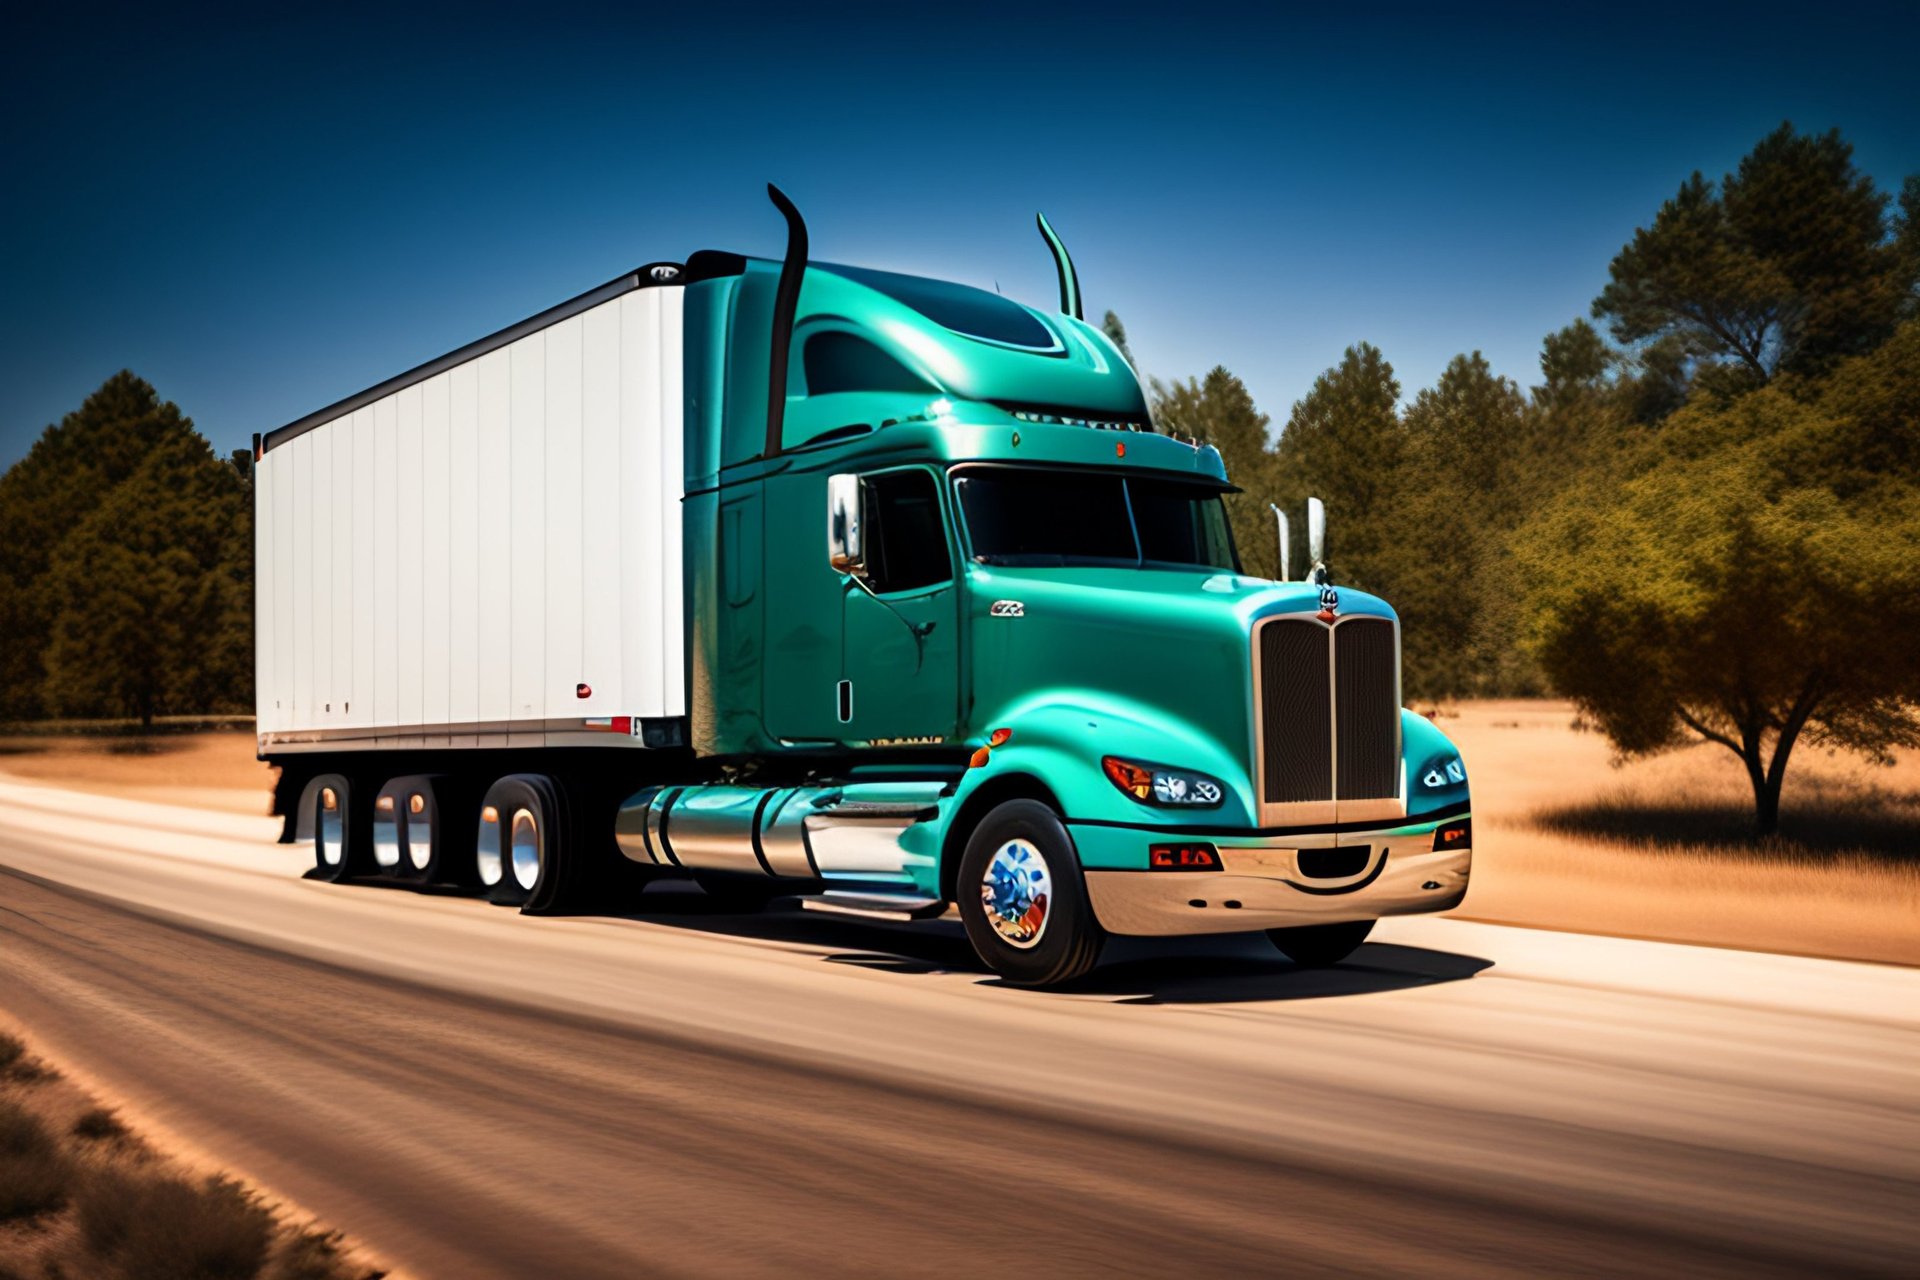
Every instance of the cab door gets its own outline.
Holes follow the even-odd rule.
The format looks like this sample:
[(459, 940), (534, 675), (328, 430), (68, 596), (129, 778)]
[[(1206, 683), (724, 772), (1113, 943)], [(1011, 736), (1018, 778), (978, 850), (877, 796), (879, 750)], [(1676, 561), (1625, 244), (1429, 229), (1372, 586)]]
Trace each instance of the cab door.
[(958, 591), (941, 475), (926, 467), (906, 467), (863, 475), (861, 511), (866, 569), (864, 578), (846, 578), (843, 590), (844, 650), (836, 710), (845, 740), (859, 742), (942, 741), (951, 736), (958, 722), (959, 696)]

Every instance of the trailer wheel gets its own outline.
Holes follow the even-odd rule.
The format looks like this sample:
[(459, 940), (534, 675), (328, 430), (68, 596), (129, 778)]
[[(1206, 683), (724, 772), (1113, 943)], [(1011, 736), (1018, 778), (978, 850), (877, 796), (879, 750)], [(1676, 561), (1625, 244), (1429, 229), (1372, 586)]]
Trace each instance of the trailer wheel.
[(1362, 920), (1309, 926), (1269, 929), (1266, 934), (1276, 947), (1297, 965), (1303, 968), (1321, 968), (1333, 966), (1346, 959), (1365, 941), (1376, 921)]
[(300, 806), (300, 828), (302, 837), (312, 842), (314, 849), (314, 867), (308, 874), (309, 878), (338, 883), (351, 879), (365, 870), (363, 850), (365, 846), (353, 783), (342, 774), (321, 774), (307, 784)]
[(391, 794), (399, 827), (398, 856), (394, 874), (408, 883), (469, 887), (479, 884), (474, 854), (476, 848), (470, 823), (476, 815), (477, 806), (471, 803), (471, 791), (456, 778), (446, 775), (412, 775), (390, 780), (382, 795)]
[(1037, 987), (1061, 985), (1087, 974), (1097, 963), (1105, 936), (1092, 912), (1075, 847), (1064, 825), (1050, 807), (1032, 799), (1007, 800), (989, 812), (970, 836), (959, 868), (956, 893), (959, 911), (974, 950), (991, 969), (1013, 984)]
[(537, 774), (515, 774), (496, 781), (486, 794), (480, 813), (477, 865), (492, 903), (519, 906), (530, 914), (560, 913), (577, 905), (586, 892), (589, 868), (584, 861), (566, 791), (551, 778)]

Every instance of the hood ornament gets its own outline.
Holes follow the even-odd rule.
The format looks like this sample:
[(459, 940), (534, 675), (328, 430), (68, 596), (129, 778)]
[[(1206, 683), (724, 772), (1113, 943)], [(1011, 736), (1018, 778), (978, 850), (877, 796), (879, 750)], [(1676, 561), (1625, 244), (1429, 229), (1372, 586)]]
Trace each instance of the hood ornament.
[(1318, 620), (1330, 624), (1335, 621), (1339, 602), (1338, 592), (1331, 586), (1322, 584), (1319, 596), (1321, 609), (1317, 615)]

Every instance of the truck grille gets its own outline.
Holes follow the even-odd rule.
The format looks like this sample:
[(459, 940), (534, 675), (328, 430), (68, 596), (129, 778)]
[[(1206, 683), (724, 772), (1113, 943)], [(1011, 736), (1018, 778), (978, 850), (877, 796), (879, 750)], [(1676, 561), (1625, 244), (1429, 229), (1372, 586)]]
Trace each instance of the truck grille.
[(1329, 627), (1308, 619), (1276, 619), (1260, 627), (1257, 643), (1260, 677), (1259, 729), (1264, 755), (1263, 795), (1266, 803), (1395, 798), (1399, 788), (1399, 714), (1394, 623), (1382, 618), (1352, 617)]

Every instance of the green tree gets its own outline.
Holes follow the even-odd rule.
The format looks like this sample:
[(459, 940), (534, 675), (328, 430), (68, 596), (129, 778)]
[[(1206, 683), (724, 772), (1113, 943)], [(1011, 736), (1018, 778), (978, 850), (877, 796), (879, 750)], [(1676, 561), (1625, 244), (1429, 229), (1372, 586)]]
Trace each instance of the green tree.
[(1609, 283), (1593, 304), (1593, 316), (1609, 321), (1613, 336), (1625, 344), (1668, 339), (1689, 357), (1735, 366), (1747, 385), (1763, 384), (1780, 371), (1815, 375), (1843, 357), (1871, 350), (1889, 334), (1914, 281), (1913, 269), (1893, 241), (1885, 194), (1852, 164), (1852, 147), (1835, 132), (1804, 136), (1785, 123), (1765, 138), (1717, 185), (1696, 172), (1612, 260)]
[(41, 582), (56, 547), (115, 487), (133, 473), (161, 439), (192, 434), (192, 424), (171, 402), (162, 402), (150, 385), (124, 369), (111, 377), (57, 425), (48, 427), (26, 456), (0, 476), (0, 638), (0, 718), (29, 718), (42, 714), (43, 658), (53, 619)]
[(1137, 372), (1138, 366), (1128, 344), (1126, 330), (1122, 321), (1114, 311), (1108, 310), (1105, 314), (1101, 326), (1103, 331), (1127, 361)]
[(1258, 411), (1244, 383), (1223, 367), (1216, 367), (1203, 378), (1168, 384), (1153, 379), (1150, 392), (1154, 420), (1161, 428), (1219, 449), (1230, 479), (1243, 491), (1226, 497), (1227, 510), (1243, 568), (1252, 576), (1273, 577), (1277, 571), (1277, 556), (1267, 504), (1273, 481), (1273, 456), (1268, 445), (1268, 416)]
[(1653, 753), (1695, 738), (1718, 743), (1740, 757), (1753, 789), (1757, 830), (1770, 835), (1777, 827), (1781, 789), (1792, 753), (1803, 740), (1883, 757), (1891, 748), (1920, 741), (1920, 488), (1915, 424), (1920, 415), (1920, 324), (1910, 324), (1880, 351), (1840, 366), (1821, 395), (1808, 400), (1773, 387), (1728, 402), (1711, 397), (1691, 404), (1641, 446), (1629, 465), (1569, 490), (1515, 539), (1529, 587), (1526, 614), (1531, 646), (1556, 687), (1576, 701), (1625, 755)]
[(1404, 680), (1409, 693), (1433, 698), (1527, 691), (1530, 675), (1516, 659), (1511, 636), (1517, 625), (1507, 572), (1505, 539), (1517, 520), (1516, 503), (1522, 466), (1536, 453), (1535, 424), (1524, 395), (1513, 381), (1496, 375), (1480, 352), (1454, 357), (1434, 387), (1422, 389), (1403, 415), (1408, 450), (1401, 499), (1396, 503), (1397, 553), (1402, 566), (1388, 592), (1402, 618)]
[(52, 557), (43, 590), (54, 620), (45, 659), (47, 704), (58, 714), (72, 716), (129, 715), (148, 723), (164, 712), (242, 710), (251, 703), (251, 543), (247, 483), (236, 467), (215, 457), (196, 433), (171, 433), (152, 448), (139, 467), (64, 539)]
[(1319, 375), (1305, 396), (1294, 404), (1277, 446), (1275, 499), (1293, 518), (1295, 545), (1292, 550), (1296, 576), (1306, 568), (1305, 524), (1299, 519), (1307, 496), (1318, 496), (1327, 503), (1329, 515), (1329, 560), (1339, 579), (1368, 590), (1382, 590), (1393, 581), (1393, 567), (1387, 558), (1398, 535), (1396, 511), (1405, 448), (1398, 407), (1401, 388), (1391, 365), (1376, 347), (1364, 342), (1346, 349), (1339, 364)]

